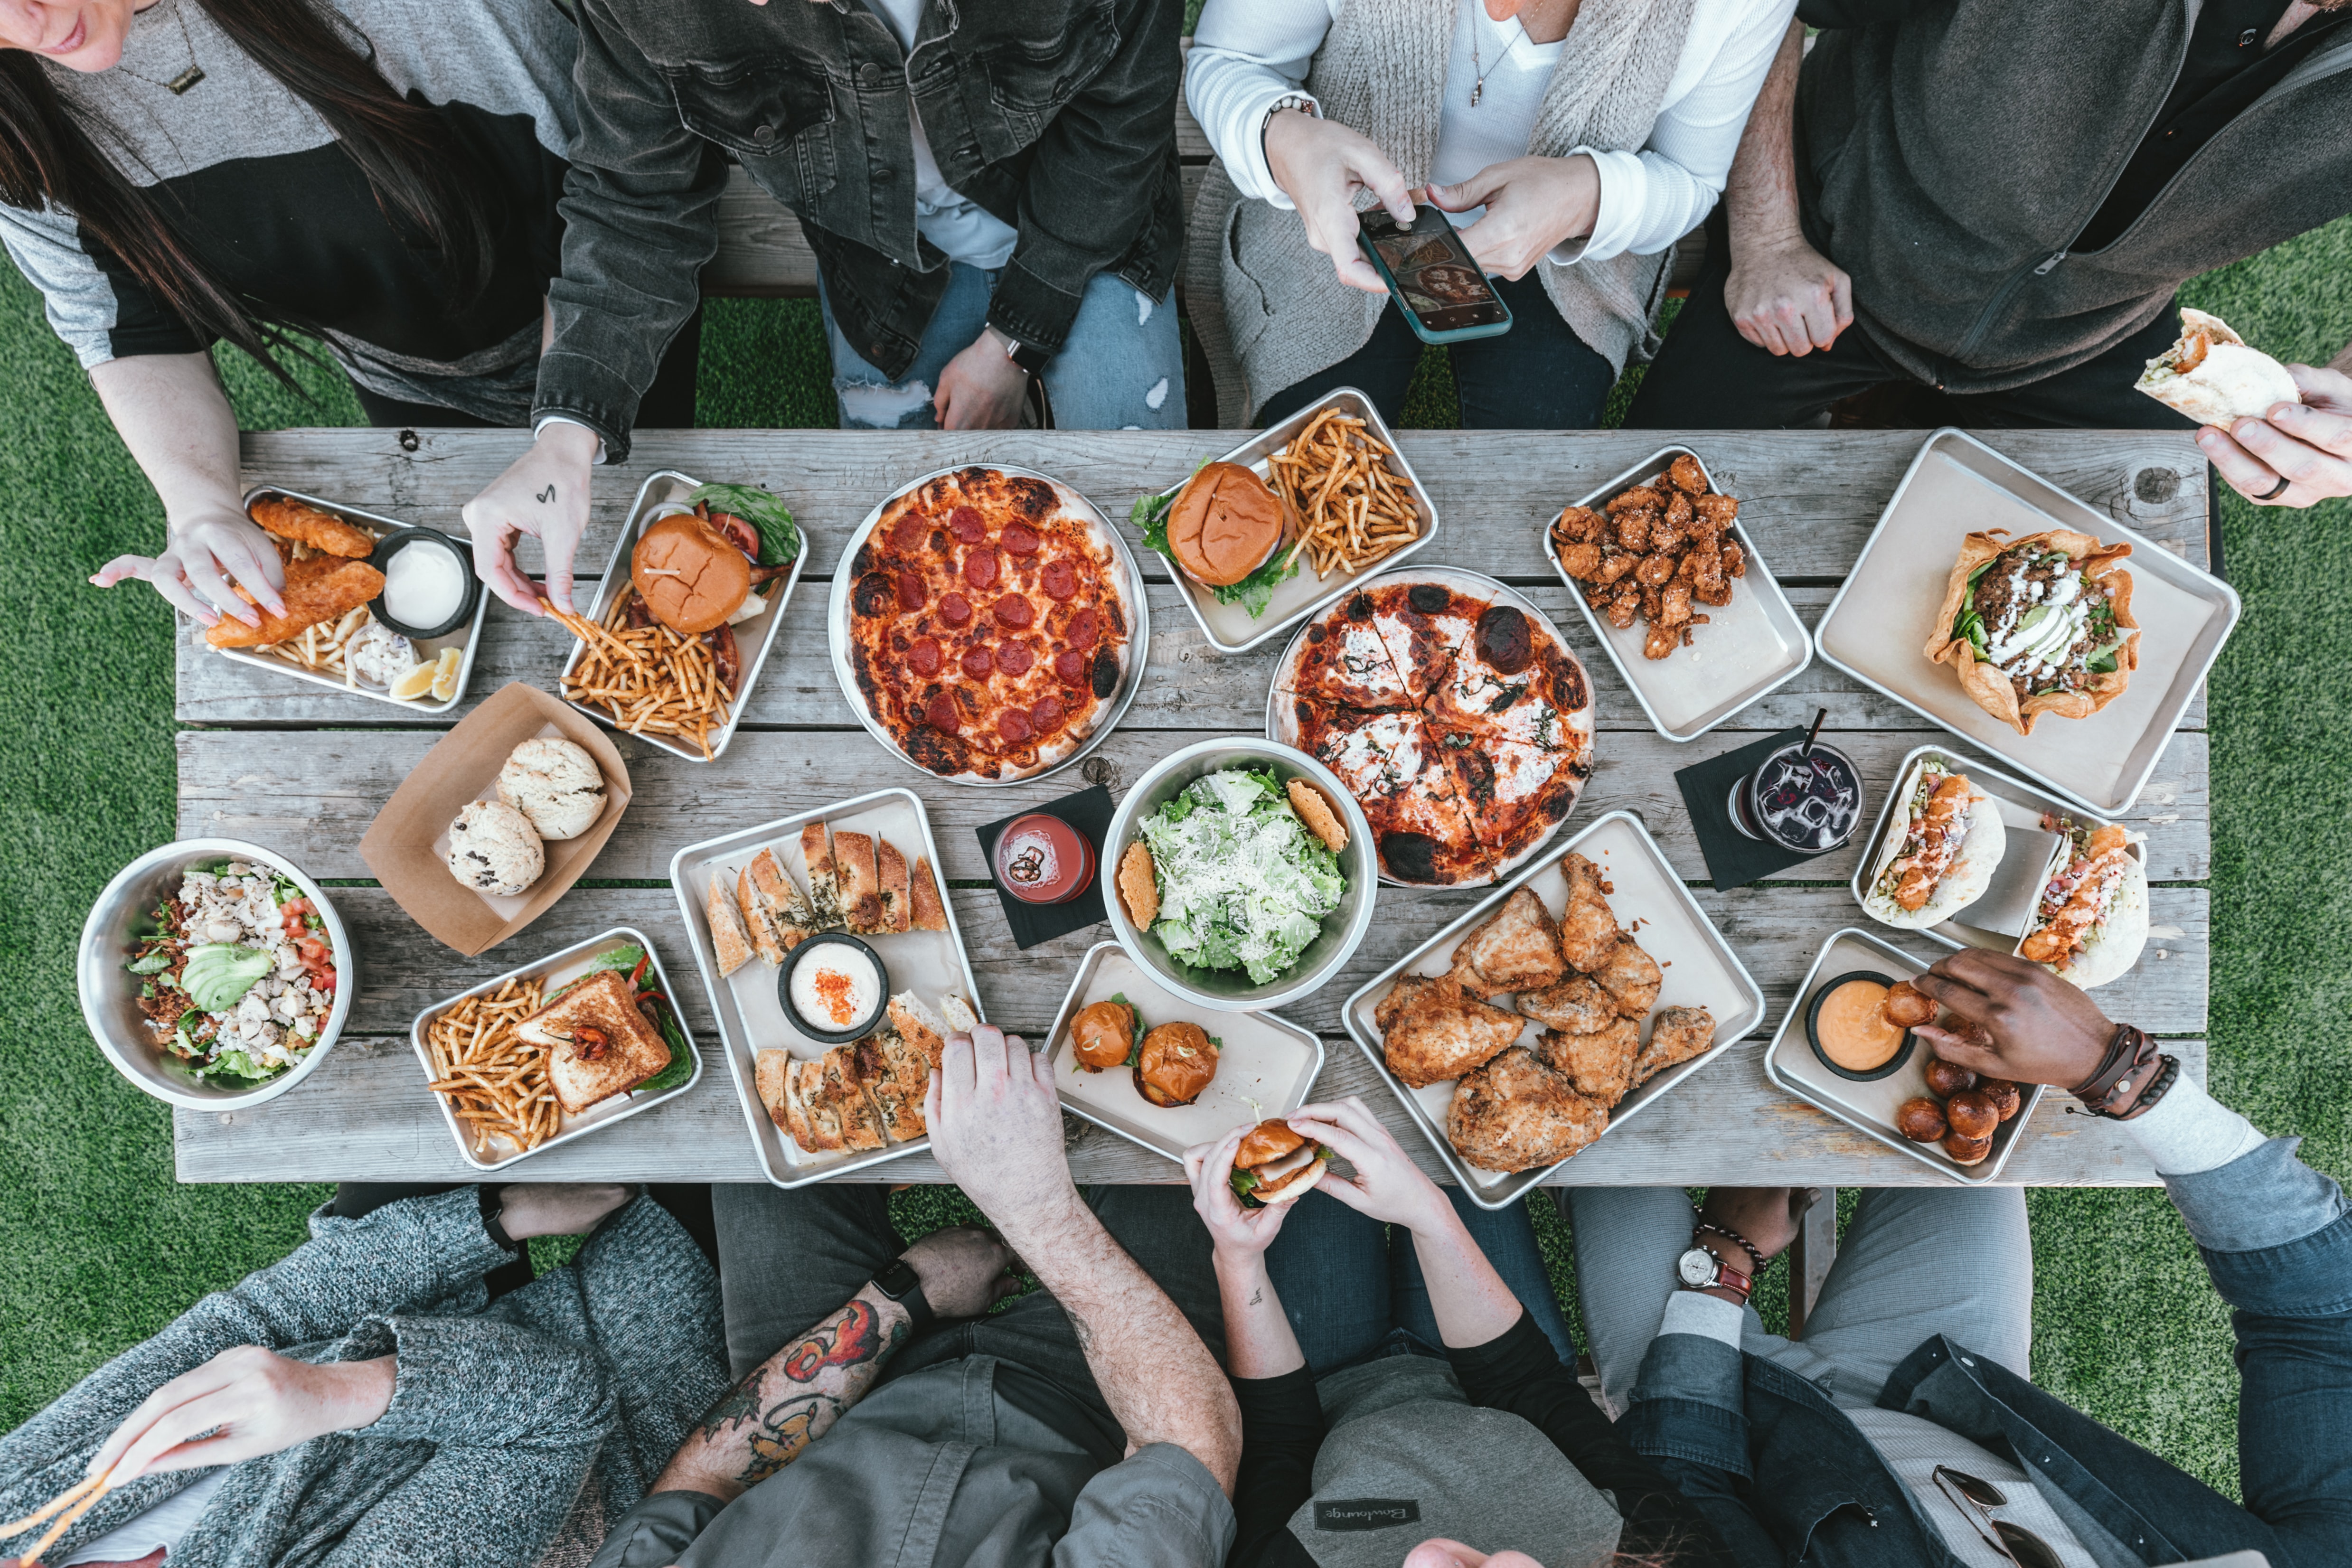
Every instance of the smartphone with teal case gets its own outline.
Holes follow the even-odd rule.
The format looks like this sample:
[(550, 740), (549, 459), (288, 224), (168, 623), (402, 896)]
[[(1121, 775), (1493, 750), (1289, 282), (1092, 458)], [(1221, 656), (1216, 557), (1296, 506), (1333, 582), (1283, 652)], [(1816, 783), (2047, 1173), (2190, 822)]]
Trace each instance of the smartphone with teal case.
[(1397, 224), (1385, 208), (1375, 207), (1360, 217), (1359, 246), (1384, 281), (1412, 332), (1425, 343), (1446, 344), (1500, 335), (1511, 329), (1511, 312), (1441, 210), (1423, 204), (1410, 227)]

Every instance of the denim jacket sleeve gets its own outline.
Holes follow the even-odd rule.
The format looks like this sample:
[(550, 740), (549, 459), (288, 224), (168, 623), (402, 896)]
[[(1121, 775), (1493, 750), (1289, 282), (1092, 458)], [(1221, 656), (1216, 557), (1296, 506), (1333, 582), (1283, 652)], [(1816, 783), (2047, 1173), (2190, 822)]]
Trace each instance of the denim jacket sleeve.
[(1174, 169), (1174, 110), (1181, 84), (1182, 0), (1122, 0), (1118, 50), (1085, 88), (1061, 108), (1035, 142), (1019, 203), (1017, 247), (996, 284), (988, 323), (1013, 339), (1056, 352), (1067, 339), (1089, 281), (1129, 252), (1154, 215), (1163, 181)]
[(603, 437), (608, 462), (625, 461), (639, 400), (656, 376), (662, 354), (699, 302), (699, 275), (718, 248), (717, 203), (727, 180), (724, 157), (713, 144), (685, 128), (667, 83), (603, 0), (577, 0), (581, 48), (574, 71), (579, 128), (559, 210), (564, 221), (562, 274), (549, 284), (553, 338), (541, 361), (532, 423), (552, 414), (578, 422)]

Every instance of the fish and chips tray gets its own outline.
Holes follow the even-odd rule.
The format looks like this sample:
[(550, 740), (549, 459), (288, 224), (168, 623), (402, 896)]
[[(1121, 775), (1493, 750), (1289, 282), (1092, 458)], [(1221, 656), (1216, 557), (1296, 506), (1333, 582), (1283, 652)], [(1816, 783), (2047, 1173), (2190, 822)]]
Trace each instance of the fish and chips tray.
[[(1817, 629), (1815, 641), (1824, 661), (1975, 746), (2085, 811), (2113, 820), (2132, 809), (2240, 616), (2240, 596), (2228, 585), (1958, 430), (1934, 432), (1914, 460)], [(1948, 665), (1929, 662), (1925, 653), (1949, 591), (1954, 563), (1969, 534), (2003, 528), (2019, 539), (2054, 528), (2074, 529), (2104, 543), (2131, 546), (2120, 567), (2131, 576), (2130, 610), (2138, 622), (2137, 664), (2122, 694), (2084, 718), (2044, 714), (2025, 736), (1978, 705)]]
[(1907, 981), (1926, 970), (1930, 964), (1858, 928), (1844, 928), (1831, 936), (1807, 975), (1764, 1056), (1765, 1074), (1772, 1084), (1952, 1181), (1977, 1186), (1997, 1182), (2043, 1093), (2042, 1084), (2021, 1084), (2021, 1107), (1994, 1128), (1990, 1151), (1979, 1164), (1965, 1166), (1950, 1157), (1940, 1144), (1914, 1142), (1896, 1130), (1895, 1113), (1906, 1102), (1932, 1093), (1924, 1073), (1932, 1055), (1924, 1040), (1914, 1040), (1890, 1072), (1863, 1078), (1832, 1071), (1812, 1050), (1804, 1019), (1817, 995), (1858, 974)]
[[(445, 635), (408, 641), (423, 664), (436, 664), (447, 651), (457, 652), (454, 683), (441, 682), (446, 697), (429, 689), (418, 697), (394, 697), (389, 685), (361, 680), (340, 655), (351, 629), (333, 622), (324, 622), (299, 640), (255, 648), (215, 648), (205, 642), (205, 628), (194, 629), (197, 646), (242, 665), (291, 677), (326, 689), (387, 703), (409, 713), (428, 716), (447, 714), (463, 703), (472, 671), (490, 594), (476, 583), (473, 613)], [(255, 505), (277, 497), (324, 512), (380, 541), (416, 527), (371, 511), (273, 486), (259, 486), (247, 492), (243, 500), (249, 516)], [(360, 614), (354, 610), (340, 620), (349, 622)], [(462, 551), (463, 541), (450, 541)]]
[(877, 1146), (806, 1149), (784, 1130), (784, 1106), (771, 1107), (761, 1092), (761, 1054), (788, 1051), (793, 1063), (846, 1062), (849, 1048), (814, 1040), (793, 1022), (780, 996), (780, 966), (758, 955), (726, 974), (711, 922), (714, 878), (732, 908), (746, 869), (763, 850), (772, 854), (772, 870), (798, 895), (821, 911), (814, 923), (830, 933), (845, 925), (813, 877), (803, 844), (812, 835), (825, 838), (829, 856), (846, 836), (862, 836), (877, 848), (894, 847), (916, 888), (927, 878), (938, 902), (927, 926), (920, 913), (929, 904), (916, 892), (914, 922), (904, 928), (857, 932), (887, 970), (883, 989), (893, 996), (912, 991), (925, 1009), (956, 1018), (950, 998), (980, 1014), (977, 986), (940, 872), (940, 857), (923, 803), (910, 789), (891, 787), (688, 846), (670, 862), (671, 880), (762, 1173), (769, 1183), (789, 1188), (864, 1169), (929, 1148), (928, 1134), (904, 1138), (887, 1136)]
[[(726, 748), (739, 727), (759, 674), (772, 648), (809, 555), (809, 540), (802, 528), (798, 551), (780, 583), (765, 595), (766, 610), (732, 626), (739, 671), (731, 698), (713, 697), (700, 711), (724, 705), (723, 719), (703, 731), (709, 753), (687, 727), (667, 730), (651, 727), (641, 718), (623, 719), (599, 702), (580, 700), (572, 694), (591, 659), (591, 647), (574, 625), (574, 641), (560, 672), (558, 688), (564, 700), (602, 725), (631, 734), (649, 745), (690, 761), (715, 760)], [(641, 534), (665, 507), (678, 508), (703, 482), (671, 469), (649, 474), (633, 501), (584, 620), (596, 629), (605, 628), (632, 585), (632, 552)], [(677, 635), (656, 628), (667, 642), (677, 642)], [(623, 714), (635, 714), (635, 706), (621, 704)]]
[[(1684, 635), (1664, 658), (1652, 658), (1644, 652), (1652, 629), (1641, 614), (1621, 629), (1591, 602), (1590, 593), (1607, 591), (1571, 574), (1554, 518), (1542, 528), (1545, 553), (1565, 582), (1594, 637), (1600, 642), (1658, 733), (1672, 743), (1691, 742), (1799, 674), (1813, 657), (1813, 640), (1753, 545), (1752, 536), (1735, 520), (1720, 530), (1723, 543), (1737, 545), (1744, 557), (1742, 574), (1727, 576), (1727, 602), (1716, 603), (1692, 593), (1682, 608), (1706, 618), (1703, 624), (1683, 624)], [(1695, 466), (1709, 497), (1725, 494), (1696, 452), (1670, 445), (1580, 498), (1562, 513), (1601, 512), (1627, 492), (1646, 488), (1672, 497), (1669, 476), (1682, 459)], [(1607, 546), (1612, 555), (1639, 553), (1620, 549), (1613, 516)], [(1622, 581), (1643, 581), (1636, 566)]]
[[(702, 1074), (703, 1058), (677, 1007), (667, 969), (649, 937), (635, 927), (620, 926), (520, 967), (423, 1009), (412, 1024), (412, 1040), (434, 1098), (466, 1164), (484, 1172), (502, 1170), (535, 1154), (572, 1142), (690, 1092)], [(598, 961), (612, 956), (628, 958), (626, 974), (642, 965), (641, 989), (647, 986), (671, 1005), (661, 1009), (661, 1033), (673, 1051), (672, 1063), (647, 1086), (632, 1089), (572, 1113), (561, 1110), (546, 1083), (548, 1048), (518, 1037), (516, 1028), (567, 987), (616, 963)], [(676, 1053), (681, 1046), (688, 1061), (681, 1077)]]
[[(1599, 818), (1351, 996), (1342, 1009), (1348, 1031), (1420, 1127), (1454, 1178), (1479, 1207), (1496, 1210), (1517, 1201), (1579, 1150), (1610, 1133), (1723, 1052), (1764, 1019), (1763, 993), (1693, 898), (1636, 814), (1620, 810)], [(1529, 1113), (1567, 1130), (1567, 1154), (1494, 1155), (1503, 1142), (1540, 1152), (1545, 1144), (1518, 1131)], [(1559, 979), (1520, 993), (1495, 981), (1508, 953), (1515, 963), (1553, 966)], [(1490, 1157), (1528, 1160), (1512, 1171), (1478, 1165), (1454, 1142), (1455, 1113)], [(1432, 1077), (1449, 1052), (1488, 1051), (1482, 1064), (1456, 1078)], [(1454, 993), (1444, 977), (1466, 962), (1471, 983)], [(1519, 1013), (1538, 1008), (1551, 1026)]]
[[(1065, 1110), (1181, 1164), (1187, 1148), (1221, 1137), (1237, 1124), (1289, 1114), (1307, 1103), (1324, 1060), (1324, 1044), (1316, 1034), (1271, 1011), (1236, 1012), (1206, 1009), (1169, 990), (1114, 941), (1097, 944), (1082, 960), (1044, 1046), (1053, 1063), (1056, 1091)], [(1090, 1070), (1078, 1061), (1073, 1049), (1072, 1023), (1082, 1009), (1102, 1001), (1122, 1001), (1135, 1009), (1138, 1034), (1176, 1021), (1203, 1028), (1218, 1052), (1215, 1076), (1191, 1103), (1162, 1107), (1143, 1098), (1128, 1067)]]
[[(1295, 573), (1274, 587), (1262, 612), (1254, 616), (1244, 603), (1221, 601), (1214, 591), (1193, 580), (1163, 556), (1157, 556), (1212, 648), (1223, 654), (1252, 650), (1323, 609), (1372, 574), (1394, 570), (1431, 543), (1439, 527), (1438, 512), (1372, 402), (1353, 387), (1334, 390), (1214, 460), (1250, 469), (1270, 484), (1278, 484), (1277, 458), (1286, 456), (1294, 442), (1328, 413), (1357, 423), (1361, 434), (1386, 450), (1381, 465), (1401, 483), (1387, 487), (1408, 496), (1415, 530), (1409, 539), (1354, 565), (1320, 577), (1302, 555)], [(1139, 506), (1171, 500), (1182, 484), (1148, 497)], [(1297, 542), (1286, 538), (1281, 548), (1287, 553)]]

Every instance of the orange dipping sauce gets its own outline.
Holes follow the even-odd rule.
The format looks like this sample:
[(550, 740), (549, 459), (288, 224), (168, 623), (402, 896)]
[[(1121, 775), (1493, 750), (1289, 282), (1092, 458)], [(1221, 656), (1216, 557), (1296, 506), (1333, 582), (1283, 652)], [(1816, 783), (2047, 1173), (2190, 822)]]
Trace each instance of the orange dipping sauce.
[(1840, 985), (1822, 1001), (1815, 1024), (1821, 1051), (1837, 1066), (1849, 1071), (1866, 1072), (1883, 1066), (1899, 1051), (1906, 1031), (1885, 1019), (1882, 1007), (1890, 988), (1872, 980), (1853, 979)]

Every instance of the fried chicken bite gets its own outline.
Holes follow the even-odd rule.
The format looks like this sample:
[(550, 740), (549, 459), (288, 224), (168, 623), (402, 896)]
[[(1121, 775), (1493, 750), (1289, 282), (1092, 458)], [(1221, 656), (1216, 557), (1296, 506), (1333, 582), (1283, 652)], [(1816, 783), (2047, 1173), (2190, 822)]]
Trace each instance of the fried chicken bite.
[(1628, 587), (1617, 591), (1607, 605), (1606, 614), (1611, 625), (1619, 630), (1625, 630), (1633, 625), (1642, 607), (1642, 597), (1638, 587)]
[(1600, 964), (1587, 972), (1613, 999), (1622, 1016), (1636, 1019), (1643, 1017), (1655, 1003), (1663, 982), (1663, 973), (1656, 961), (1630, 936), (1622, 938)]
[(1679, 565), (1679, 559), (1670, 552), (1658, 551), (1643, 557), (1636, 570), (1636, 580), (1646, 587), (1662, 587), (1673, 579)]
[(1559, 950), (1558, 926), (1539, 897), (1530, 889), (1523, 886), (1509, 896), (1488, 919), (1465, 935), (1454, 951), (1452, 977), (1464, 982), (1465, 991), (1485, 995), (1539, 988), (1559, 982), (1566, 967)]
[(1695, 497), (1694, 505), (1698, 525), (1718, 535), (1730, 527), (1737, 517), (1739, 503), (1736, 497), (1719, 494), (1703, 494)]
[(1692, 454), (1685, 453), (1677, 455), (1670, 465), (1664, 476), (1665, 481), (1676, 490), (1690, 496), (1703, 495), (1708, 489), (1703, 466)]
[(1725, 538), (1720, 546), (1724, 570), (1728, 576), (1735, 578), (1744, 577), (1747, 570), (1747, 559), (1743, 549), (1736, 539)]
[(1661, 1071), (1702, 1054), (1713, 1044), (1716, 1023), (1707, 1009), (1675, 1006), (1662, 1009), (1654, 1024), (1650, 1040), (1634, 1060), (1630, 1087), (1636, 1088)]
[(1659, 515), (1654, 508), (1634, 507), (1614, 514), (1615, 540), (1621, 549), (1635, 552), (1643, 552), (1650, 549), (1652, 518)]
[(1568, 1078), (1577, 1092), (1600, 1102), (1604, 1107), (1613, 1107), (1630, 1089), (1632, 1071), (1641, 1046), (1638, 1026), (1629, 1019), (1612, 1019), (1606, 1028), (1593, 1033), (1574, 1033), (1547, 1030), (1537, 1042), (1534, 1051), (1541, 1062)]
[(1595, 864), (1581, 854), (1570, 852), (1561, 863), (1569, 886), (1568, 904), (1560, 921), (1560, 950), (1568, 964), (1580, 972), (1591, 972), (1605, 963), (1622, 938), (1617, 924), (1606, 898), (1606, 887)]
[(1573, 579), (1583, 581), (1591, 581), (1598, 577), (1603, 559), (1601, 545), (1594, 542), (1571, 542), (1562, 546), (1558, 553), (1561, 570)]
[(1382, 1032), (1386, 1064), (1404, 1083), (1415, 1088), (1464, 1076), (1515, 1043), (1526, 1023), (1519, 1015), (1471, 998), (1453, 977), (1402, 977), (1375, 1009), (1375, 1022)]
[(1569, 507), (1562, 511), (1553, 527), (1554, 538), (1563, 546), (1575, 543), (1596, 543), (1602, 538), (1606, 521), (1602, 514), (1583, 507)]
[(1576, 975), (1547, 988), (1521, 991), (1515, 998), (1517, 1011), (1564, 1035), (1595, 1033), (1612, 1027), (1620, 1020), (1614, 998), (1592, 978)]
[(1666, 627), (1676, 627), (1688, 621), (1692, 614), (1692, 588), (1687, 584), (1678, 581), (1668, 585), (1663, 592), (1660, 622)]
[(1635, 486), (1625, 491), (1605, 503), (1604, 511), (1613, 517), (1622, 512), (1638, 508), (1663, 509), (1667, 501), (1665, 496), (1656, 489), (1647, 486)]
[(1604, 584), (1614, 583), (1636, 569), (1641, 558), (1627, 551), (1605, 552), (1596, 580)]
[(1566, 1076), (1548, 1067), (1528, 1050), (1513, 1047), (1460, 1082), (1449, 1108), (1446, 1125), (1448, 1139), (1466, 1161), (1486, 1170), (1510, 1172), (1555, 1164), (1574, 1155), (1599, 1136), (1608, 1124), (1608, 1107), (1596, 1099), (1580, 1093)]
[(1683, 628), (1653, 623), (1645, 636), (1643, 653), (1645, 658), (1654, 661), (1665, 659), (1672, 656), (1685, 642)]

